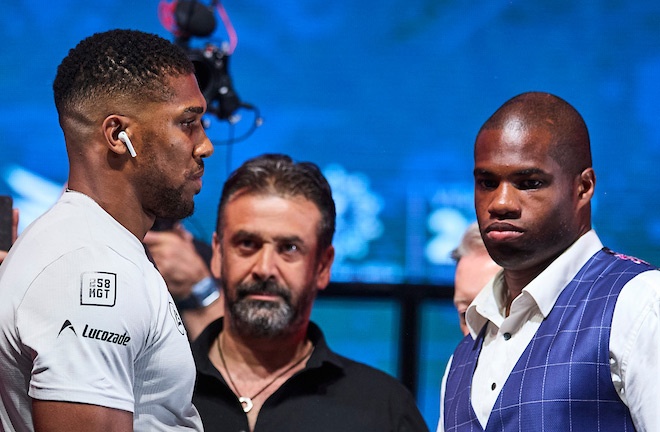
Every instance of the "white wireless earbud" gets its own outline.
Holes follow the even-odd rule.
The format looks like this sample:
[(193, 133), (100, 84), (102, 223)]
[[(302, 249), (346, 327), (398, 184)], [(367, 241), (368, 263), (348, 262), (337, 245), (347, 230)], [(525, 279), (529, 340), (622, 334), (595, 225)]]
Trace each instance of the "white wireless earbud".
[(120, 131), (118, 135), (118, 137), (126, 146), (129, 152), (132, 157), (136, 157), (136, 152), (128, 136), (125, 131)]

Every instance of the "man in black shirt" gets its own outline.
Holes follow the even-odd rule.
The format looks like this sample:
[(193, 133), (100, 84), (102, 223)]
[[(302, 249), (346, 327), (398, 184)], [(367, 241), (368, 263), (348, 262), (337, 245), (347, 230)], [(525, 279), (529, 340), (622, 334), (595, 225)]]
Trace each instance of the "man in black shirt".
[(392, 377), (383, 372), (333, 353), (326, 344), (321, 330), (309, 320), (316, 293), (328, 285), (334, 254), (332, 239), (335, 228), (335, 209), (330, 187), (317, 166), (311, 163), (295, 163), (285, 155), (264, 155), (248, 161), (233, 173), (224, 185), (218, 212), (218, 221), (213, 240), (212, 272), (222, 281), (225, 315), (207, 327), (192, 345), (199, 375), (193, 400), (200, 413), (206, 430), (241, 431), (325, 431), (329, 432), (428, 431), (410, 392)]

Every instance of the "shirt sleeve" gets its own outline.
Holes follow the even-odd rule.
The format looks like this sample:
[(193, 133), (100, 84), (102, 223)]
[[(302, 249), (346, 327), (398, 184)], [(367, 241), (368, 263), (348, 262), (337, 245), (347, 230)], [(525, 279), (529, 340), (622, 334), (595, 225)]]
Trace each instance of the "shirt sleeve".
[(134, 378), (134, 361), (148, 333), (149, 313), (144, 311), (145, 303), (140, 270), (108, 248), (93, 250), (84, 248), (65, 255), (46, 267), (32, 283), (18, 310), (17, 325), (25, 354), (31, 356), (33, 365), (28, 393), (32, 398), (39, 399), (93, 404), (134, 412), (133, 384)]
[(660, 431), (660, 342), (660, 271), (647, 271), (632, 279), (620, 293), (613, 316), (610, 340), (610, 357), (612, 381), (621, 399), (629, 408), (636, 430), (641, 431)]

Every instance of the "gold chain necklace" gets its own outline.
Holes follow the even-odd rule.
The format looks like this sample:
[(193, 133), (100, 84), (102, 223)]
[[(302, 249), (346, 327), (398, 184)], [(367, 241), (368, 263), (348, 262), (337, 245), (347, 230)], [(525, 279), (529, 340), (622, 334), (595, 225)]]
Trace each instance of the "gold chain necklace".
[[(310, 349), (297, 361), (275, 377), (251, 397), (239, 396), (239, 401), (241, 404), (244, 412), (247, 413), (253, 408), (253, 404), (252, 400), (258, 396), (278, 379), (300, 364), (306, 359), (310, 357), (314, 349), (314, 345), (312, 345)], [(237, 395), (241, 394), (232, 378), (228, 368), (221, 348), (220, 334), (217, 339), (217, 348), (224, 368), (227, 374), (227, 376), (234, 390)]]

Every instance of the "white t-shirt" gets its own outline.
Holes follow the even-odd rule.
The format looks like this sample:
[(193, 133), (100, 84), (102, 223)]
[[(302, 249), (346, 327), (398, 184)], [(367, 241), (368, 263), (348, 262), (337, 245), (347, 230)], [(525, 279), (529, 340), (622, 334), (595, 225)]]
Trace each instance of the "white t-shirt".
[(195, 377), (195, 368), (185, 329), (163, 279), (146, 255), (142, 243), (91, 199), (80, 193), (66, 192), (56, 205), (24, 231), (0, 267), (0, 418), (0, 424), (5, 430), (32, 431), (31, 398), (91, 404), (133, 412), (135, 431), (202, 430), (201, 420), (191, 401)]

